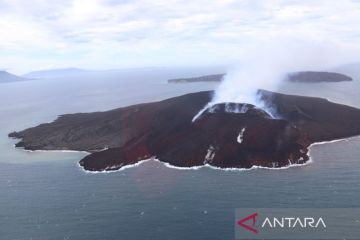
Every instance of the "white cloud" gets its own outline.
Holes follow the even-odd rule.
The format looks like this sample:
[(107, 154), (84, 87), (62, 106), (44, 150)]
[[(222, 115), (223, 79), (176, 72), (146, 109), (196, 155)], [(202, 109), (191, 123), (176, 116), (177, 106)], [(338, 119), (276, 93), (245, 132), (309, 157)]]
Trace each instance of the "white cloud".
[(241, 58), (246, 49), (258, 40), (271, 39), (284, 36), (328, 42), (324, 45), (335, 45), (354, 53), (346, 56), (354, 59), (357, 53), (360, 37), (360, 2), (347, 0), (340, 1), (334, 0), (303, 1), (299, 0), (237, 1), (231, 0), (221, 1), (147, 0), (50, 0), (0, 0), (0, 67), (9, 68), (15, 71), (27, 71), (31, 68), (41, 69), (50, 66), (65, 67), (69, 66), (105, 68), (150, 65), (206, 64), (226, 62)]

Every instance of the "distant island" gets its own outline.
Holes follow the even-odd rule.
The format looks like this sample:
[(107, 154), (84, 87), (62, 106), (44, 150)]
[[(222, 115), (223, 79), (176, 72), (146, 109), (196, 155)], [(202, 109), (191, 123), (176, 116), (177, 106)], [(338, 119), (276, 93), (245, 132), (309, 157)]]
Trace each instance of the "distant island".
[[(330, 102), (324, 99), (318, 98), (288, 95), (259, 90), (259, 95), (269, 106), (276, 110), (280, 118), (275, 119), (261, 109), (249, 104), (229, 103), (219, 104), (204, 112), (196, 121), (192, 122), (193, 117), (211, 100), (213, 92), (209, 91), (188, 94), (157, 102), (140, 104), (116, 109), (104, 112), (82, 113), (62, 115), (52, 123), (47, 123), (18, 132), (9, 133), (9, 137), (21, 139), (15, 146), (31, 150), (68, 150), (87, 151), (91, 153), (80, 161), (80, 165), (85, 169), (91, 171), (108, 171), (120, 169), (124, 167), (155, 156), (160, 161), (178, 167), (190, 167), (208, 165), (221, 168), (249, 168), (256, 166), (275, 168), (305, 163), (309, 160), (308, 149), (312, 143), (350, 137), (360, 134), (360, 110), (355, 108)], [(242, 109), (242, 113), (232, 112), (228, 109)]]
[(324, 82), (336, 82), (350, 81), (354, 80), (350, 77), (346, 75), (338, 73), (332, 72), (318, 72), (308, 71), (305, 71), (301, 72), (297, 72), (288, 74), (288, 81), (295, 82), (311, 83)]
[(6, 71), (0, 71), (0, 83), (7, 83), (16, 82), (32, 80), (32, 79), (27, 78), (18, 76), (10, 73)]
[(34, 71), (30, 72), (24, 75), (25, 77), (41, 79), (46, 78), (60, 78), (73, 77), (77, 77), (87, 75), (93, 73), (97, 71), (88, 70), (77, 68), (63, 68), (59, 69), (53, 69)]
[[(310, 83), (325, 82), (333, 82), (352, 81), (353, 79), (346, 75), (338, 73), (330, 72), (324, 72), (304, 71), (299, 72), (289, 73), (287, 76), (287, 81), (294, 82)], [(198, 77), (184, 78), (169, 79), (167, 83), (182, 83), (205, 82), (221, 82), (226, 74), (222, 73), (223, 74), (218, 74), (199, 76)]]
[(218, 74), (199, 76), (198, 77), (182, 78), (170, 79), (169, 78), (168, 83), (184, 83), (201, 82), (218, 82), (222, 81), (225, 75), (224, 73), (222, 74)]

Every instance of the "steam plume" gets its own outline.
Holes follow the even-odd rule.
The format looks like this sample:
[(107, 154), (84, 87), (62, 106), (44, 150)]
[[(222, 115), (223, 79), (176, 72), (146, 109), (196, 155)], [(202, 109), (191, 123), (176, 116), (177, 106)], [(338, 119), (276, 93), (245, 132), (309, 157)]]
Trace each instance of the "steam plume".
[[(193, 119), (194, 122), (204, 111), (209, 109), (216, 104), (223, 103), (246, 103), (251, 104), (263, 109), (273, 116), (277, 115), (261, 100), (257, 94), (259, 89), (263, 89), (276, 91), (283, 80), (287, 78), (287, 73), (304, 70), (320, 70), (335, 64), (334, 58), (335, 54), (333, 45), (329, 46), (328, 44), (321, 43), (314, 41), (313, 42), (290, 39), (281, 38), (255, 44), (251, 50), (243, 58), (242, 64), (229, 69), (222, 82), (217, 89), (213, 98)], [(237, 109), (236, 112), (242, 112)]]

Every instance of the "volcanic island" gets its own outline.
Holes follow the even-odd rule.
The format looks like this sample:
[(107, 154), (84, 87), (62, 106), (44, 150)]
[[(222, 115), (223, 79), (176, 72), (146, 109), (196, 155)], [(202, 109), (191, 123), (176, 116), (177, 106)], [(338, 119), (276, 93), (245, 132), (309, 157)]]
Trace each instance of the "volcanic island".
[(335, 140), (360, 135), (360, 109), (331, 102), (325, 99), (282, 94), (259, 89), (258, 94), (262, 101), (277, 113), (276, 119), (262, 109), (246, 103), (225, 103), (217, 104), (203, 112), (197, 119), (193, 121), (194, 117), (212, 100), (213, 91), (207, 91), (188, 94), (156, 102), (139, 104), (102, 112), (68, 114), (59, 116), (54, 122), (42, 124), (22, 131), (10, 133), (9, 137), (20, 139), (16, 146), (29, 150), (67, 150), (86, 151), (90, 154), (80, 160), (79, 164), (83, 169), (91, 171), (111, 171), (120, 169), (126, 166), (135, 164), (143, 160), (155, 158), (162, 162), (178, 167), (211, 166), (221, 168), (250, 168), (257, 166), (272, 168), (278, 168), (295, 164), (303, 164), (309, 161), (308, 149), (311, 143)]

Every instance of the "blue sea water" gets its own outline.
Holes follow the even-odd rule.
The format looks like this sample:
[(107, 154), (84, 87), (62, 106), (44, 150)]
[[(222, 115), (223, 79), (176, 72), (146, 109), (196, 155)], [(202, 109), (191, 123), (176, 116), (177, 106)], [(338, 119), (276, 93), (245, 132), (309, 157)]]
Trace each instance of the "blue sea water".
[[(247, 171), (226, 171), (203, 168), (196, 170), (180, 170), (168, 168), (156, 161), (148, 161), (136, 167), (117, 172), (98, 174), (84, 172), (77, 163), (86, 153), (28, 152), (13, 147), (15, 141), (7, 138), (9, 132), (35, 126), (40, 123), (53, 121), (58, 115), (66, 113), (99, 111), (144, 102), (155, 101), (186, 93), (217, 88), (216, 84), (204, 83), (180, 84), (167, 84), (166, 79), (176, 77), (206, 73), (202, 71), (181, 71), (158, 69), (150, 69), (140, 72), (128, 72), (114, 76), (73, 79), (56, 79), (14, 83), (0, 85), (0, 240), (31, 239), (77, 239), (81, 240), (110, 239), (234, 239), (234, 208), (259, 207), (263, 208), (278, 207), (286, 208), (309, 207), (315, 208), (342, 207), (359, 207), (360, 193), (360, 138), (356, 137), (345, 141), (313, 146), (311, 152), (312, 164), (281, 170), (258, 169)], [(288, 83), (281, 85), (279, 91), (302, 95), (325, 97), (332, 101), (360, 107), (360, 77), (354, 74), (355, 82), (310, 84)]]

